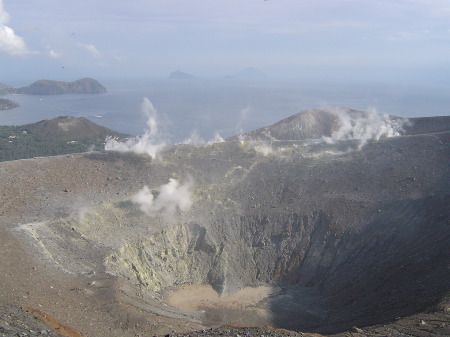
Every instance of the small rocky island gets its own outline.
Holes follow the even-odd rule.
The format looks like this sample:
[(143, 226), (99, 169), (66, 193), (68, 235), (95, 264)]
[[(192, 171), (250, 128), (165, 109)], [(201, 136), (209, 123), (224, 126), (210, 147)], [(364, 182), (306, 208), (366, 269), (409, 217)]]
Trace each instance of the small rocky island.
[(91, 78), (84, 78), (72, 82), (68, 82), (51, 80), (39, 80), (26, 87), (17, 88), (9, 87), (2, 89), (0, 87), (0, 94), (17, 94), (40, 95), (48, 95), (71, 94), (97, 94), (106, 93), (107, 89), (101, 84), (98, 81)]
[(191, 74), (180, 71), (174, 71), (169, 75), (169, 79), (194, 79), (197, 77)]
[(0, 110), (8, 110), (13, 109), (19, 106), (19, 104), (13, 101), (8, 99), (0, 98)]

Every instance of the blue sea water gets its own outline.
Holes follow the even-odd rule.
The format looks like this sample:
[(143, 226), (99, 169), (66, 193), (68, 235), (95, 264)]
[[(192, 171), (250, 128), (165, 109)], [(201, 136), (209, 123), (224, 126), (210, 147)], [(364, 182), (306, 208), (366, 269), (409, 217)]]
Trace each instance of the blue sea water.
[(20, 107), (12, 110), (0, 111), (0, 125), (20, 125), (66, 115), (88, 118), (96, 123), (118, 131), (137, 135), (141, 134), (146, 126), (146, 117), (140, 109), (144, 96), (152, 102), (158, 113), (160, 123), (170, 135), (170, 142), (181, 142), (195, 132), (205, 140), (211, 139), (214, 133), (218, 132), (223, 138), (271, 124), (303, 110), (328, 107), (345, 107), (362, 110), (374, 109), (379, 112), (408, 117), (443, 115), (449, 115), (450, 97), (447, 91), (441, 88), (426, 88), (410, 85), (393, 85), (350, 83), (304, 83), (300, 82), (267, 80), (261, 81), (245, 81), (234, 79), (210, 79), (178, 80), (160, 79), (158, 80), (100, 80), (108, 89), (108, 93), (99, 95), (61, 95), (53, 96), (11, 95), (3, 96), (19, 103)]

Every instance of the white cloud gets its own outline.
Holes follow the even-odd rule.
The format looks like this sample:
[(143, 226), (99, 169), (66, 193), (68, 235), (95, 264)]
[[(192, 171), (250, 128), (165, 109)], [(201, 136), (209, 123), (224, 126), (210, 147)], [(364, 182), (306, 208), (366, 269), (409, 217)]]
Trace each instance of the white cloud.
[(92, 44), (84, 44), (80, 43), (79, 46), (83, 49), (87, 51), (95, 58), (99, 58), (102, 56), (99, 50)]
[(21, 56), (25, 55), (30, 54), (22, 38), (16, 35), (13, 30), (9, 26), (0, 25), (0, 52), (3, 53), (15, 56)]
[(27, 48), (24, 41), (20, 36), (16, 35), (13, 29), (5, 25), (5, 24), (9, 22), (9, 14), (4, 10), (3, 6), (3, 2), (4, 1), (0, 0), (0, 53), (7, 54), (15, 56), (23, 56), (31, 53)]
[(0, 24), (3, 25), (9, 22), (9, 14), (4, 10), (3, 6), (3, 2), (4, 1), (0, 0)]
[[(366, 70), (372, 67), (446, 64), (448, 58), (446, 54), (448, 31), (449, 0), (414, 0), (382, 1), (376, 0), (270, 1), (220, 1), (200, 0), (194, 3), (180, 0), (130, 1), (124, 10), (121, 3), (103, 0), (74, 2), (42, 1), (10, 1), (4, 2), (14, 24), (8, 24), (9, 16), (3, 9), (3, 2), (0, 0), (0, 25), (9, 25), (28, 44), (48, 43), (58, 47), (57, 52), (64, 46), (64, 57), (77, 59), (76, 51), (69, 52), (71, 46), (87, 56), (92, 55), (93, 60), (105, 59), (109, 61), (111, 71), (132, 76), (140, 74), (144, 68), (150, 69), (150, 75), (163, 76), (172, 71), (175, 65), (198, 70), (199, 75), (205, 74), (224, 75), (231, 72), (223, 69), (237, 69), (248, 65), (260, 67), (275, 76), (280, 73), (295, 77), (302, 75), (306, 70), (311, 73), (310, 66), (348, 66), (350, 71), (364, 65)], [(120, 68), (113, 69), (112, 62), (126, 60)], [(77, 64), (81, 67), (90, 65), (81, 58)], [(181, 55), (177, 49), (181, 45), (185, 46)], [(391, 39), (404, 42), (404, 44), (393, 43)], [(0, 53), (7, 53), (3, 45)], [(17, 36), (15, 47), (21, 40)], [(421, 34), (425, 30), (429, 30), (428, 34)], [(380, 49), (384, 56), (380, 59)], [(3, 32), (3, 41), (7, 33)], [(44, 49), (48, 58), (48, 50)]]
[(59, 53), (52, 49), (50, 49), (48, 53), (51, 58), (56, 58), (54, 59), (61, 58), (63, 56), (62, 53)]
[(114, 60), (115, 60), (120, 62), (124, 60), (124, 57), (117, 55), (115, 55), (113, 56)]

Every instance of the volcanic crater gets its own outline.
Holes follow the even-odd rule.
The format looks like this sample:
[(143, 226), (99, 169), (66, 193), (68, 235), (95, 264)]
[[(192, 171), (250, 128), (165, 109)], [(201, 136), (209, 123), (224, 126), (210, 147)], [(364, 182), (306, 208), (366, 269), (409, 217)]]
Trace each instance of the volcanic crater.
[[(254, 142), (236, 139), (205, 146), (183, 145), (169, 146), (162, 152), (160, 160), (132, 153), (100, 152), (5, 162), (0, 164), (3, 240), (15, 240), (7, 252), (16, 259), (14, 268), (4, 257), (1, 264), (11, 272), (1, 277), (5, 288), (0, 294), (3, 301), (37, 307), (52, 314), (89, 335), (133, 336), (137, 333), (147, 335), (189, 331), (231, 324), (254, 326), (270, 325), (277, 328), (326, 334), (337, 334), (355, 327), (391, 326), (392, 335), (404, 333), (394, 322), (412, 315), (435, 312), (444, 323), (406, 328), (430, 335), (448, 334), (450, 271), (449, 181), (450, 133), (438, 122), (411, 119), (401, 136), (370, 140), (360, 149), (360, 140), (346, 139), (331, 143), (278, 137), (270, 140), (270, 152), (260, 152)], [(163, 205), (164, 187), (176, 180), (190, 192), (190, 208)], [(133, 200), (144, 185), (154, 203), (146, 210)], [(14, 286), (13, 277), (26, 277), (21, 287)], [(49, 277), (57, 293), (46, 292)], [(327, 125), (334, 127), (327, 111)], [(320, 116), (317, 111), (307, 117)]]

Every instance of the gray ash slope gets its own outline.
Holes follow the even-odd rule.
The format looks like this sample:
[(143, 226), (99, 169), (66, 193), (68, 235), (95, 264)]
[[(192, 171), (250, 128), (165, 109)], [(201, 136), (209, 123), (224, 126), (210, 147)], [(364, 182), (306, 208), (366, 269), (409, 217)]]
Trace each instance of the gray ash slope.
[[(355, 124), (359, 120), (363, 121), (381, 118), (386, 121), (401, 122), (402, 135), (412, 135), (442, 132), (448, 131), (450, 122), (450, 116), (423, 117), (413, 118), (404, 118), (395, 116), (381, 115), (374, 112), (360, 111), (347, 108), (329, 108), (325, 109), (316, 109), (303, 111), (282, 120), (272, 125), (268, 126), (241, 135), (252, 140), (300, 140), (319, 139), (323, 137), (329, 137), (338, 130), (342, 121), (341, 116), (349, 117), (344, 123), (351, 123)], [(238, 140), (239, 136), (234, 136), (229, 140)], [(377, 121), (371, 120), (372, 123)]]
[(25, 336), (29, 337), (38, 336), (59, 337), (61, 335), (54, 332), (47, 326), (43, 323), (35, 318), (32, 314), (21, 308), (5, 303), (0, 303), (0, 336), (5, 337), (10, 337)]
[[(448, 117), (412, 120), (406, 135), (369, 141), (358, 151), (359, 140), (347, 139), (331, 143), (286, 139), (277, 142), (271, 131), (272, 151), (261, 153), (253, 142), (227, 142), (200, 147), (184, 145), (169, 147), (163, 152), (161, 161), (135, 154), (97, 153), (0, 163), (0, 177), (3, 227), (11, 231), (47, 265), (54, 265), (56, 275), (76, 275), (102, 287), (89, 287), (91, 299), (99, 299), (102, 325), (126, 317), (127, 323), (135, 319), (137, 325), (123, 324), (109, 335), (131, 335), (136, 332), (149, 336), (166, 331), (186, 331), (186, 321), (197, 326), (217, 326), (239, 317), (235, 323), (250, 325), (269, 324), (281, 328), (332, 334), (350, 329), (354, 326), (363, 327), (392, 322), (398, 318), (425, 313), (442, 321), (421, 335), (434, 336), (448, 332), (450, 272), (449, 180), (450, 130), (442, 130), (442, 124)], [(205, 307), (203, 311), (188, 313), (163, 305), (162, 292), (181, 284), (209, 284), (224, 297), (246, 286), (271, 286), (281, 290), (254, 310)], [(193, 181), (192, 209), (168, 218), (160, 214), (147, 216), (129, 201), (146, 184), (153, 192), (173, 178), (183, 181), (190, 176)], [(100, 335), (89, 323), (89, 318), (80, 319), (65, 317), (63, 308), (42, 308), (90, 335)], [(398, 325), (391, 323), (393, 329), (385, 328), (384, 334), (399, 335)], [(18, 290), (8, 293), (11, 302), (17, 302)], [(155, 323), (165, 316), (172, 323)], [(115, 280), (106, 282), (105, 277)]]

